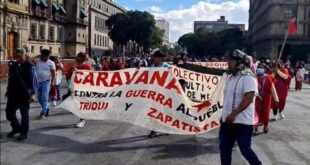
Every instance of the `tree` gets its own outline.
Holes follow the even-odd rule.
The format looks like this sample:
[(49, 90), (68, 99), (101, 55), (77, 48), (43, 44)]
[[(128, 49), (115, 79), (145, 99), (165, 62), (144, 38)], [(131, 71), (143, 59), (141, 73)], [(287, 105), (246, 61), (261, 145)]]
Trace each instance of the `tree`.
[(129, 27), (129, 31), (128, 36), (129, 34), (130, 39), (136, 43), (146, 51), (150, 46), (151, 38), (155, 29), (155, 20), (153, 16), (149, 13), (144, 11), (144, 12), (139, 11), (135, 10), (137, 11), (128, 11), (127, 13), (130, 19), (129, 21), (130, 23)]
[(243, 31), (237, 28), (234, 28), (230, 29), (226, 29), (222, 31), (218, 32), (219, 37), (220, 37), (222, 48), (225, 51), (230, 51), (236, 49), (241, 49), (241, 50), (246, 47), (245, 42)]
[(155, 20), (153, 16), (147, 12), (137, 11), (129, 11), (125, 13), (119, 13), (111, 16), (106, 22), (108, 29), (110, 30), (109, 35), (114, 43), (118, 45), (126, 45), (130, 41), (132, 41), (134, 48), (135, 53), (141, 48), (145, 51), (147, 51), (151, 48), (160, 45), (162, 42), (162, 35), (160, 30), (155, 28)]
[(154, 31), (152, 33), (150, 41), (150, 45), (146, 47), (154, 48), (152, 49), (156, 48), (161, 47), (163, 42), (164, 31), (156, 27), (155, 27)]
[(125, 13), (117, 13), (117, 14), (110, 16), (108, 20), (106, 21), (106, 25), (110, 31), (108, 33), (111, 39), (115, 44), (120, 45), (126, 45), (129, 40), (128, 32), (129, 18), (127, 14)]
[(212, 32), (209, 32), (203, 29), (200, 29), (194, 33), (191, 33), (185, 34), (179, 38), (178, 43), (182, 48), (186, 48), (189, 54), (189, 55), (202, 57), (203, 56), (223, 56), (226, 51), (230, 51), (234, 49), (243, 49), (245, 46), (244, 34), (243, 33), (240, 29), (227, 29), (216, 33)]

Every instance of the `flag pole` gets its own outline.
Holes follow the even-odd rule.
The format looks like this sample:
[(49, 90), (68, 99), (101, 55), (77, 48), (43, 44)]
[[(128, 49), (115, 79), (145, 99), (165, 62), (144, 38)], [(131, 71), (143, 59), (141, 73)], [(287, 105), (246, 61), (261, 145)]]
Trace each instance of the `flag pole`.
[(281, 59), (283, 52), (284, 49), (286, 44), (289, 32), (289, 27), (286, 32), (282, 46), (278, 57), (277, 61)]

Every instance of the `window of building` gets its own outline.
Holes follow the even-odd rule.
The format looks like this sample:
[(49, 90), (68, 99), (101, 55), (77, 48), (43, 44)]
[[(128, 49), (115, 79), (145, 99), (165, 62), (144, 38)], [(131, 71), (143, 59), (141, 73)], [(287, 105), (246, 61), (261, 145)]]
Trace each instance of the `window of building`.
[(52, 47), (49, 47), (50, 52), (52, 53)]
[(97, 24), (98, 19), (97, 16), (95, 16), (95, 28), (97, 28), (97, 27), (98, 22)]
[(43, 24), (41, 25), (40, 26), (39, 35), (39, 39), (40, 39), (44, 40), (45, 38), (45, 25)]
[(59, 46), (58, 48), (58, 52), (60, 55), (61, 52), (61, 48)]
[(43, 46), (40, 46), (40, 53), (43, 48)]
[(96, 38), (97, 40), (96, 35), (96, 33), (94, 36), (94, 45), (97, 45)]
[(102, 36), (102, 46), (105, 46), (105, 36)]
[(9, 0), (9, 2), (19, 4), (19, 0)]
[(292, 8), (290, 7), (284, 7), (284, 18), (288, 19), (292, 17), (293, 16), (292, 13)]
[(97, 45), (100, 45), (99, 39), (99, 35), (97, 35)]
[(53, 26), (49, 26), (49, 40), (54, 41), (55, 39), (55, 27)]
[(58, 35), (57, 40), (61, 42), (63, 41), (63, 33), (64, 35), (63, 29), (64, 31), (63, 27), (58, 27)]
[(34, 46), (32, 44), (31, 49), (31, 53), (34, 53)]
[(35, 23), (31, 23), (30, 32), (31, 30), (30, 37), (32, 39), (36, 39), (37, 37), (37, 24)]
[(83, 39), (85, 38), (84, 34), (82, 35)]

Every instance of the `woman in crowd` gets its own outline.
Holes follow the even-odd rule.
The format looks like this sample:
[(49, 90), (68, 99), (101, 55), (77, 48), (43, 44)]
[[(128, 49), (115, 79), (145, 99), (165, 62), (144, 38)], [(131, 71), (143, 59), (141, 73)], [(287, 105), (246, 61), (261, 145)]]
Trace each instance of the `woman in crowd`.
[(272, 96), (276, 103), (280, 102), (279, 101), (278, 98), (274, 84), (274, 79), (269, 75), (265, 73), (266, 71), (266, 64), (262, 63), (260, 63), (257, 68), (256, 70), (258, 85), (259, 96), (257, 98), (256, 96), (255, 109), (255, 125), (254, 134), (257, 134), (258, 130), (258, 126), (262, 125), (264, 126), (263, 131), (264, 133), (268, 133), (269, 129), (268, 127), (269, 121), (269, 117), (271, 105), (271, 98)]
[[(80, 52), (79, 54), (78, 52), (76, 59), (76, 63), (73, 68), (71, 74), (72, 76), (73, 71), (76, 70), (91, 70), (91, 67), (89, 63), (87, 63), (87, 57), (85, 53)], [(81, 128), (79, 127), (84, 127), (85, 124), (85, 120), (84, 119), (80, 119), (80, 120), (76, 125), (76, 127)], [(71, 94), (71, 91), (70, 92)]]
[(277, 120), (278, 118), (278, 111), (280, 115), (280, 119), (284, 119), (284, 115), (283, 111), (285, 107), (286, 103), (286, 99), (288, 94), (289, 86), (291, 79), (291, 77), (288, 70), (285, 68), (283, 63), (280, 59), (277, 64), (278, 65), (274, 65), (274, 71), (272, 75), (275, 79), (275, 86), (279, 99), (279, 103), (275, 102), (277, 101), (273, 99), (272, 106), (273, 111), (274, 115), (274, 119)]
[(300, 64), (298, 65), (296, 74), (295, 79), (295, 83), (296, 81), (295, 85), (295, 89), (296, 91), (299, 90), (299, 92), (302, 88), (302, 83), (304, 79), (304, 75), (305, 71), (304, 66), (302, 63), (298, 63)]

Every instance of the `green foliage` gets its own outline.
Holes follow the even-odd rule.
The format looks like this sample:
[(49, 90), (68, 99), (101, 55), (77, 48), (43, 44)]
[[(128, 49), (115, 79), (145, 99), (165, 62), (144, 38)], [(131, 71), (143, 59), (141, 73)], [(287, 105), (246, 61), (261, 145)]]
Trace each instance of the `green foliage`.
[(153, 48), (162, 44), (162, 40), (163, 32), (155, 27), (155, 20), (153, 16), (147, 12), (137, 11), (129, 11), (126, 13), (119, 13), (111, 16), (106, 22), (108, 29), (110, 30), (109, 35), (114, 43), (118, 45), (124, 45), (131, 41), (139, 46), (137, 47), (142, 47), (146, 52), (149, 48)]
[(150, 41), (150, 45), (147, 47), (154, 48), (152, 49), (156, 48), (161, 47), (163, 42), (164, 31), (156, 27), (155, 28), (152, 34)]
[(219, 56), (223, 55), (226, 51), (229, 51), (235, 49), (241, 49), (245, 47), (244, 35), (243, 32), (238, 29), (228, 29), (215, 33), (206, 31), (206, 30), (201, 29), (194, 33), (189, 33), (184, 35), (179, 38), (178, 43), (182, 48), (186, 48), (189, 54), (195, 56)]
[(106, 25), (110, 31), (109, 30), (109, 35), (112, 41), (117, 45), (125, 45), (130, 39), (128, 35), (127, 35), (129, 28), (129, 24), (130, 24), (129, 20), (129, 16), (125, 13), (118, 13), (114, 15), (113, 15), (106, 21)]

